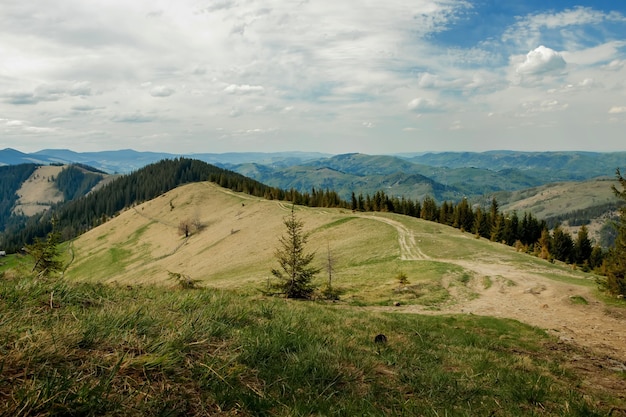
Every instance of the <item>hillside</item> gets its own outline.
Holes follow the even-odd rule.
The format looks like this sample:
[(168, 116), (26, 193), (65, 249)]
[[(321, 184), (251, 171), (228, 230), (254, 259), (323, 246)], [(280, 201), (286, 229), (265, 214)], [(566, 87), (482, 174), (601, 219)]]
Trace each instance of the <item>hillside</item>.
[[(359, 213), (344, 209), (309, 208), (234, 192), (206, 181), (183, 185), (128, 209), (66, 245), (68, 267), (62, 279), (36, 280), (23, 271), (30, 271), (29, 259), (11, 255), (7, 262), (14, 270), (0, 264), (0, 346), (3, 356), (0, 378), (0, 415), (81, 414), (116, 415), (347, 415), (422, 415), (581, 416), (626, 415), (626, 332), (622, 325), (626, 315), (624, 307), (597, 294), (594, 276), (550, 263), (436, 223), (389, 213)], [(341, 299), (306, 302), (263, 296), (260, 290), (266, 288), (284, 220), (293, 209), (309, 234), (309, 249), (317, 251), (316, 262), (323, 270), (329, 256), (333, 261), (333, 287), (341, 292)], [(183, 289), (170, 273), (187, 275), (200, 289)], [(185, 239), (178, 230), (181, 220), (201, 226)], [(327, 279), (324, 271), (316, 279), (321, 286)]]
[(109, 177), (104, 173), (88, 166), (75, 164), (71, 165), (52, 165), (21, 164), (8, 166), (0, 166), (0, 192), (2, 199), (0, 206), (0, 233), (8, 229), (15, 230), (22, 229), (29, 220), (49, 211), (52, 207), (68, 202), (87, 194)]
[(63, 195), (54, 180), (64, 168), (63, 166), (39, 166), (21, 186), (17, 193), (19, 197), (13, 210), (13, 213), (19, 213), (29, 217), (47, 210), (54, 204), (64, 201)]
[[(334, 261), (334, 284), (341, 289), (343, 303), (378, 309), (427, 314), (464, 313), (513, 318), (545, 329), (562, 340), (581, 345), (624, 363), (626, 359), (626, 332), (620, 322), (625, 318), (623, 310), (608, 308), (597, 298), (595, 277), (516, 252), (510, 247), (486, 241), (439, 224), (403, 216), (387, 214), (360, 214), (340, 209), (318, 209), (295, 207), (310, 234), (310, 248), (317, 251), (319, 266), (323, 267), (329, 249)], [(129, 285), (146, 284), (174, 285), (167, 272), (184, 274), (208, 287), (234, 289), (249, 294), (255, 294), (266, 285), (275, 262), (273, 254), (283, 227), (282, 222), (291, 207), (283, 202), (266, 200), (225, 190), (210, 183), (194, 183), (177, 188), (155, 199), (132, 208), (75, 240), (71, 246), (72, 262), (66, 274), (68, 279)], [(196, 218), (205, 228), (185, 240), (178, 232), (177, 227), (181, 220)], [(396, 278), (399, 272), (407, 274), (409, 285), (399, 285)], [(325, 280), (323, 272), (318, 278), (320, 284)], [(573, 303), (579, 299), (585, 300), (584, 304)], [(390, 307), (399, 302), (402, 307)]]
[(506, 212), (516, 211), (520, 213), (528, 212), (546, 221), (551, 228), (560, 223), (573, 233), (579, 226), (586, 224), (591, 234), (597, 242), (602, 242), (601, 230), (609, 218), (614, 216), (620, 202), (611, 189), (612, 184), (617, 185), (616, 181), (605, 179), (596, 179), (588, 181), (555, 183), (529, 189), (493, 194), (501, 204), (501, 209)]

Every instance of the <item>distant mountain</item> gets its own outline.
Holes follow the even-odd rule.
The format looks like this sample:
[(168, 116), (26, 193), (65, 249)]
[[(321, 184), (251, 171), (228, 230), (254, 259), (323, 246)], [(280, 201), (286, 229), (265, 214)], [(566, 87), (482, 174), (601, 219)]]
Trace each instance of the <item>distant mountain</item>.
[[(251, 152), (187, 154), (183, 156), (237, 172), (270, 186), (307, 192), (314, 188), (335, 190), (347, 200), (351, 193), (372, 194), (381, 189), (391, 195), (419, 199), (431, 194), (436, 200), (458, 201), (464, 197), (474, 197), (504, 191), (514, 191), (560, 181), (581, 181), (601, 177), (612, 177), (616, 167), (626, 167), (626, 152), (605, 153), (583, 152), (538, 152), (491, 151), (479, 153), (462, 152), (386, 155), (369, 155), (356, 153), (337, 155), (309, 152), (289, 152), (267, 153)], [(0, 150), (0, 165), (12, 165), (20, 163), (59, 164), (82, 163), (109, 173), (128, 173), (164, 159), (174, 159), (180, 155), (166, 153), (125, 150), (83, 153), (59, 149), (46, 149), (28, 155), (12, 149)]]
[(474, 167), (493, 171), (514, 170), (523, 172), (530, 177), (534, 177), (541, 181), (541, 184), (558, 181), (580, 181), (603, 176), (613, 176), (616, 168), (626, 166), (626, 152), (601, 153), (591, 152), (528, 152), (506, 151), (491, 151), (482, 153), (462, 152), (453, 152), (431, 153), (409, 157), (408, 160), (414, 163), (432, 166), (452, 168)]
[(247, 153), (222, 153), (175, 154), (159, 152), (141, 152), (129, 149), (123, 150), (92, 152), (77, 152), (66, 149), (46, 149), (28, 154), (9, 148), (0, 151), (0, 165), (16, 165), (25, 163), (48, 164), (65, 164), (80, 163), (93, 167), (111, 174), (116, 173), (127, 173), (135, 171), (153, 163), (166, 159), (173, 159), (181, 156), (199, 160), (214, 165), (226, 168), (243, 163), (257, 163), (275, 167), (285, 167), (299, 164), (310, 161), (329, 157), (329, 154), (309, 152)]
[(52, 162), (46, 158), (42, 159), (33, 154), (26, 154), (11, 148), (7, 148), (0, 151), (0, 166), (14, 165), (25, 164), (47, 164)]
[(285, 167), (272, 167), (256, 164), (244, 164), (230, 168), (235, 171), (272, 186), (287, 189), (293, 188), (302, 192), (309, 191), (313, 188), (320, 189), (334, 189), (343, 199), (349, 199), (352, 192), (372, 195), (380, 189), (393, 196), (404, 196), (418, 201), (427, 196), (431, 196), (438, 200), (458, 201), (464, 197), (476, 196), (505, 190), (511, 191), (545, 184), (540, 179), (520, 170), (506, 169), (499, 172), (482, 168), (456, 168), (440, 167), (417, 164), (400, 157), (383, 155), (345, 154), (312, 161), (307, 164)]

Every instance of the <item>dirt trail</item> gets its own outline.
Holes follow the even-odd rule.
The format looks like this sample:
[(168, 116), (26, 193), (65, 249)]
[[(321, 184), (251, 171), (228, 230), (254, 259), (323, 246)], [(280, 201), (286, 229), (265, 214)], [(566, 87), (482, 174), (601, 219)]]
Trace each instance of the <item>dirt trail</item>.
[(401, 223), (392, 219), (370, 215), (363, 215), (362, 217), (373, 220), (382, 222), (390, 225), (396, 229), (398, 233), (398, 240), (400, 248), (400, 258), (403, 260), (428, 260), (432, 258), (425, 254), (417, 244), (414, 233)]
[[(466, 260), (433, 258), (424, 253), (418, 246), (413, 233), (403, 224), (386, 218), (374, 216), (365, 216), (370, 219), (383, 222), (396, 228), (402, 260), (435, 260), (459, 265), (474, 275), (468, 285), (470, 291), (480, 296), (476, 297), (455, 297), (456, 292), (450, 291), (456, 302), (435, 311), (416, 305), (394, 308), (393, 311), (426, 314), (472, 314), (515, 319), (546, 330), (563, 341), (591, 349), (598, 355), (609, 359), (609, 365), (617, 370), (626, 371), (626, 310), (607, 306), (596, 298), (592, 288), (552, 280), (543, 276), (537, 271), (520, 269), (497, 260), (488, 263), (483, 260)], [(587, 304), (575, 302), (585, 300)]]

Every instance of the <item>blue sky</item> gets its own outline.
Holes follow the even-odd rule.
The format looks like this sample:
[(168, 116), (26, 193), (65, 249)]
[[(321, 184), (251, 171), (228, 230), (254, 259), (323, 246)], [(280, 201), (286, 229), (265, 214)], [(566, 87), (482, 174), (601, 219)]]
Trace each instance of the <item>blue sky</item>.
[(47, 148), (68, 148), (82, 152), (127, 148), (178, 153), (248, 151), (301, 151), (384, 153), (435, 151), (483, 151), (492, 149), (626, 151), (626, 1), (604, 1), (389, 0), (385, 2), (320, 0), (146, 0), (98, 2), (91, 0), (28, 1), (4, 0), (0, 13), (0, 148), (10, 147), (29, 152)]

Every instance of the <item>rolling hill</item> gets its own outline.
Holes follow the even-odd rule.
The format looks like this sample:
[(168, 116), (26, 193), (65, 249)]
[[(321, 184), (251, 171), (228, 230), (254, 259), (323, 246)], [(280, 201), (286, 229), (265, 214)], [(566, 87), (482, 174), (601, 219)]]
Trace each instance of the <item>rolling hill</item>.
[[(607, 315), (606, 306), (596, 297), (594, 277), (516, 251), (509, 247), (484, 240), (442, 225), (404, 216), (379, 213), (356, 213), (341, 209), (308, 208), (296, 206), (296, 214), (304, 223), (309, 236), (309, 248), (317, 252), (318, 264), (322, 269), (329, 250), (334, 261), (334, 285), (341, 290), (343, 303), (371, 308), (427, 314), (466, 313), (514, 318), (545, 329), (560, 337), (626, 361), (626, 335), (620, 323), (623, 312), (617, 311)], [(245, 294), (258, 294), (268, 283), (279, 236), (283, 233), (283, 219), (291, 210), (291, 205), (278, 201), (271, 201), (223, 189), (211, 183), (194, 183), (179, 187), (159, 197), (127, 210), (108, 222), (80, 236), (70, 247), (72, 261), (66, 272), (67, 279), (135, 285), (174, 285), (169, 273), (183, 274), (207, 287), (232, 289)], [(196, 218), (204, 227), (186, 239), (178, 233), (178, 223), (189, 218)], [(409, 284), (399, 285), (396, 277), (401, 271), (407, 276)], [(585, 305), (573, 304), (574, 297), (585, 299)], [(317, 279), (321, 286), (325, 279), (323, 272)], [(402, 307), (391, 307), (398, 302)]]
[[(0, 264), (0, 295), (2, 367), (0, 378), (0, 413), (55, 414), (153, 415), (165, 412), (184, 415), (490, 415), (600, 416), (625, 414), (626, 331), (623, 326), (625, 311), (596, 292), (595, 276), (520, 253), (512, 249), (436, 223), (389, 213), (359, 213), (344, 209), (310, 208), (235, 192), (210, 182), (191, 182), (130, 207), (67, 244), (67, 267), (62, 280), (21, 277), (22, 272), (8, 271)], [(309, 236), (307, 249), (316, 251), (316, 264), (323, 269), (332, 258), (333, 286), (342, 294), (339, 301), (303, 302), (261, 295), (277, 262), (273, 253), (285, 228), (283, 222), (293, 209)], [(199, 283), (200, 289), (183, 289), (171, 274), (182, 274)], [(186, 238), (180, 233), (179, 224), (191, 220), (200, 227)], [(327, 276), (323, 271), (315, 281), (323, 286)], [(19, 255), (10, 259), (19, 265)]]

